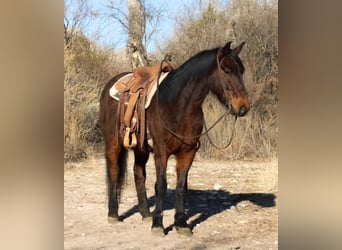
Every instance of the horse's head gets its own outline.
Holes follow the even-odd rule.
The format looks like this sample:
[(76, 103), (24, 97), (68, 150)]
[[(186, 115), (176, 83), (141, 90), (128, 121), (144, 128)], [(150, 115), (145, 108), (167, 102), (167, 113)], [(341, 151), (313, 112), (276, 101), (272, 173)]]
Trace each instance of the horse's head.
[(221, 102), (222, 102), (230, 108), (231, 114), (238, 116), (243, 116), (249, 111), (250, 107), (250, 102), (248, 98), (243, 79), (244, 67), (238, 55), (244, 46), (244, 42), (235, 48), (232, 49), (230, 48), (231, 42), (228, 42), (225, 46), (219, 49), (217, 53), (217, 69), (216, 80), (214, 84), (212, 84), (212, 91), (217, 95)]

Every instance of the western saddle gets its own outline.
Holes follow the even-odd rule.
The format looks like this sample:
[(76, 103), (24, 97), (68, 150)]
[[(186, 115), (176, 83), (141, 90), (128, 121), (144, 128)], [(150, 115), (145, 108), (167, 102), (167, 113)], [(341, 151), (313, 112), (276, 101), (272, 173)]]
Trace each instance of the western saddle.
[(160, 72), (169, 72), (173, 70), (173, 68), (168, 61), (171, 61), (168, 54), (162, 62), (154, 65), (153, 66), (141, 67), (136, 68), (133, 72), (133, 76), (129, 78), (129, 80), (125, 82), (118, 81), (115, 86), (121, 93), (118, 110), (118, 115), (120, 118), (120, 132), (123, 133), (123, 145), (127, 148), (134, 148), (137, 144), (137, 134), (139, 134), (139, 145), (142, 149), (145, 137), (145, 103), (149, 88), (154, 82), (156, 82)]

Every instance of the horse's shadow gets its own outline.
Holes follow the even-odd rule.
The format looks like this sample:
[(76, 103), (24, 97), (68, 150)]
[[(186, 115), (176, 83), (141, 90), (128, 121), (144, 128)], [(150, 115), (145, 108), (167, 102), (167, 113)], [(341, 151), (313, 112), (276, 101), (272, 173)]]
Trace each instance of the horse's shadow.
[[(220, 190), (219, 191), (213, 190), (188, 190), (188, 191), (184, 208), (185, 208), (187, 220), (188, 220), (195, 215), (200, 214), (193, 220), (188, 222), (192, 230), (197, 224), (202, 223), (210, 217), (231, 208), (232, 207), (243, 201), (249, 201), (261, 207), (271, 207), (275, 206), (275, 195), (271, 193), (242, 193), (232, 194), (228, 192)], [(174, 190), (168, 189), (165, 198), (163, 205), (164, 210), (174, 209), (175, 208), (174, 204), (175, 198)], [(139, 212), (137, 205), (120, 215), (120, 220), (122, 221), (134, 214)], [(148, 199), (149, 208), (153, 206), (155, 202), (155, 197), (153, 196)], [(170, 225), (165, 230), (166, 235), (170, 230), (171, 231), (174, 225)]]

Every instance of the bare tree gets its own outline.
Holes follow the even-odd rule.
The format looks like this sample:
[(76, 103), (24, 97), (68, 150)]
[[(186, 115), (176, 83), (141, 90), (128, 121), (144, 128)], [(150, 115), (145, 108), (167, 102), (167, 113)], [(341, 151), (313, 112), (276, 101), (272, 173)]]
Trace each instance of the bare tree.
[(157, 8), (143, 0), (127, 0), (128, 14), (121, 7), (120, 9), (118, 0), (109, 0), (107, 7), (109, 11), (109, 16), (121, 24), (122, 28), (127, 32), (128, 36), (126, 47), (127, 56), (131, 62), (132, 67), (133, 69), (139, 66), (144, 66), (149, 65), (150, 61), (146, 49), (153, 36), (158, 30), (157, 30), (161, 17), (164, 12), (162, 4), (158, 4), (162, 7)]
[(78, 0), (73, 2), (69, 0), (65, 0), (64, 3), (64, 40), (65, 46), (70, 47), (75, 36), (77, 32), (84, 32), (85, 27), (87, 27), (86, 19), (90, 14), (90, 9), (87, 1), (85, 0)]
[(146, 48), (143, 44), (143, 38), (145, 33), (146, 27), (146, 23), (144, 7), (141, 2), (141, 0), (127, 0), (129, 15), (128, 21), (129, 21), (128, 31), (127, 52), (128, 57), (131, 58), (132, 67), (133, 69), (140, 66), (144, 66), (148, 64)]

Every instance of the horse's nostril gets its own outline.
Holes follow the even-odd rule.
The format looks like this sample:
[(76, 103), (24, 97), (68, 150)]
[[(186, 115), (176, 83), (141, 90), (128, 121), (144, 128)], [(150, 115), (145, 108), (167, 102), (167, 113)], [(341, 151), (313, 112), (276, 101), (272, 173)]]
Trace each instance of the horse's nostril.
[(244, 105), (240, 108), (239, 112), (239, 116), (243, 116), (247, 113), (247, 109)]

